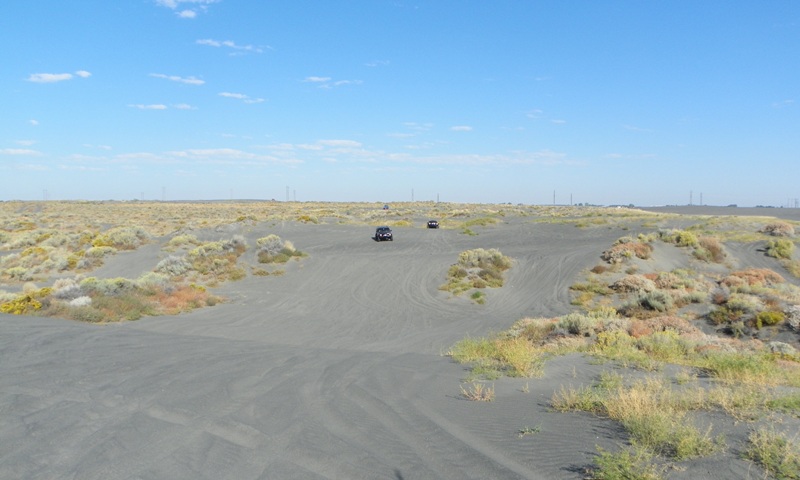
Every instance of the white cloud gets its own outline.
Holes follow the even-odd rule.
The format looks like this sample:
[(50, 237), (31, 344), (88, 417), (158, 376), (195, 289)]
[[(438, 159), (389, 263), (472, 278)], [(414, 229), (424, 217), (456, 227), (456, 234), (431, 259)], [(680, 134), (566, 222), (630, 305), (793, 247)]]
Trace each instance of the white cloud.
[(37, 126), (39, 125), (39, 121), (34, 119), (30, 119), (28, 123), (33, 126)]
[[(219, 2), (221, 0), (155, 0), (155, 3), (160, 6), (175, 10), (182, 7), (182, 10), (175, 12), (179, 18), (192, 19), (197, 16), (198, 11), (207, 11), (209, 5)], [(187, 7), (191, 5), (191, 8), (184, 7), (183, 4), (187, 4)]]
[(244, 103), (251, 104), (261, 103), (265, 101), (263, 98), (254, 98), (244, 94), (238, 93), (222, 92), (217, 95), (224, 97), (242, 100)]
[(24, 146), (30, 146), (35, 144), (36, 142), (32, 140), (19, 140), (15, 142), (16, 144)]
[(637, 126), (629, 125), (623, 125), (622, 127), (627, 130), (637, 132), (652, 132), (652, 130), (650, 129), (642, 128)]
[(165, 79), (176, 82), (192, 85), (202, 85), (206, 82), (193, 76), (187, 77), (183, 77), (172, 75), (168, 75), (156, 73), (151, 73), (149, 76), (157, 78)]
[(551, 123), (556, 124), (565, 124), (567, 123), (566, 120), (558, 119), (553, 119), (552, 118)]
[(219, 48), (224, 47), (243, 52), (263, 53), (263, 48), (250, 45), (239, 45), (234, 42), (229, 40), (223, 41), (216, 40), (212, 39), (200, 39), (195, 41), (197, 44)]
[(459, 131), (463, 132), (468, 131), (472, 131), (473, 129), (473, 127), (469, 126), (454, 126), (449, 129), (452, 131)]
[(337, 147), (359, 148), (363, 145), (359, 142), (351, 140), (335, 139), (329, 140), (321, 140), (316, 143), (326, 146)]
[(27, 80), (36, 83), (55, 83), (70, 80), (77, 76), (83, 78), (87, 78), (91, 76), (90, 72), (83, 70), (78, 70), (74, 75), (70, 73), (60, 73), (56, 74), (52, 73), (36, 73), (29, 76)]
[(41, 155), (41, 152), (35, 150), (29, 149), (0, 149), (0, 155), (26, 156), (36, 156)]
[(360, 80), (342, 80), (332, 81), (332, 77), (314, 76), (308, 76), (302, 82), (319, 84), (319, 88), (329, 88), (341, 86), (346, 85), (359, 85), (364, 82)]
[(197, 108), (188, 104), (180, 103), (182, 104), (177, 104), (173, 105), (173, 108), (180, 110), (194, 110)]
[(32, 74), (28, 77), (28, 81), (36, 83), (54, 83), (69, 80), (73, 78), (73, 75), (68, 73), (57, 74), (45, 73), (39, 73), (35, 74)]
[(165, 110), (169, 108), (165, 105), (161, 104), (152, 104), (148, 105), (142, 104), (130, 104), (129, 107), (145, 110)]

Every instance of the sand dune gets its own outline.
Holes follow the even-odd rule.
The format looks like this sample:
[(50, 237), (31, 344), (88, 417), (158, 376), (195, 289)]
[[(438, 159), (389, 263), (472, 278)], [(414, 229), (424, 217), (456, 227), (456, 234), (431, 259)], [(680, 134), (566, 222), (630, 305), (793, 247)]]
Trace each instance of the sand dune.
[[(218, 290), (229, 302), (178, 316), (150, 317), (134, 322), (100, 326), (34, 317), (0, 315), (0, 478), (59, 479), (516, 479), (583, 478), (599, 446), (610, 450), (625, 442), (624, 432), (612, 421), (587, 415), (554, 413), (547, 403), (560, 384), (590, 384), (603, 367), (575, 354), (550, 360), (543, 379), (498, 379), (495, 402), (466, 402), (458, 393), (466, 369), (441, 354), (458, 339), (504, 329), (523, 316), (558, 316), (571, 311), (567, 289), (615, 239), (632, 231), (618, 227), (579, 229), (565, 224), (536, 224), (517, 217), (469, 236), (448, 229), (396, 228), (394, 242), (372, 242), (370, 227), (339, 225), (264, 225), (240, 230), (250, 241), (271, 232), (289, 240), (310, 256), (289, 266), (282, 277), (252, 277), (221, 285)], [(496, 247), (515, 260), (504, 287), (488, 293), (488, 303), (482, 306), (437, 290), (461, 250)], [(752, 465), (732, 454), (697, 461), (688, 472), (675, 471), (671, 478), (748, 478)], [(132, 275), (158, 258), (153, 249), (119, 253), (103, 267), (103, 276)], [(520, 438), (519, 429), (535, 426), (538, 433)]]

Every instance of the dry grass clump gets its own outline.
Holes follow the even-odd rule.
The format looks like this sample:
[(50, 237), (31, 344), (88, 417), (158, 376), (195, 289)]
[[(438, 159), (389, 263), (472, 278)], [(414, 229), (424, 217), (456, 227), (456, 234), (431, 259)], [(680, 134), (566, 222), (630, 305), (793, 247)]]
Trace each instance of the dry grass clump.
[(236, 280), (244, 277), (246, 271), (237, 264), (239, 256), (245, 252), (247, 247), (244, 237), (235, 234), (231, 239), (203, 243), (188, 252), (186, 258), (194, 272), (213, 281)]
[(466, 389), (462, 386), (460, 387), (462, 396), (468, 400), (474, 401), (489, 402), (493, 401), (495, 397), (495, 391), (494, 386), (487, 386), (479, 382), (472, 382), (470, 386)]
[(800, 479), (800, 444), (796, 435), (790, 438), (772, 428), (761, 427), (750, 434), (748, 440), (748, 445), (744, 453), (745, 457), (751, 460), (762, 467), (768, 475), (777, 479)]
[(680, 460), (709, 455), (720, 448), (722, 441), (712, 439), (710, 435), (711, 428), (702, 431), (688, 418), (686, 405), (669, 386), (664, 379), (651, 377), (628, 386), (624, 385), (620, 379), (600, 384), (593, 388), (572, 389), (563, 387), (551, 398), (551, 404), (557, 411), (586, 411), (618, 421), (628, 432), (633, 444), (659, 456)]
[(257, 244), (258, 248), (256, 252), (256, 256), (259, 263), (287, 263), (290, 259), (306, 256), (303, 252), (298, 251), (290, 241), (283, 240), (277, 235), (271, 234), (257, 240)]
[(448, 272), (448, 281), (439, 287), (440, 290), (448, 291), (457, 295), (473, 289), (494, 288), (502, 287), (504, 280), (503, 272), (511, 267), (512, 263), (511, 259), (503, 254), (497, 249), (485, 249), (480, 248), (461, 252), (457, 263), (451, 266)]
[(763, 228), (759, 230), (760, 233), (764, 233), (768, 235), (775, 236), (784, 236), (789, 237), (794, 236), (795, 232), (794, 227), (790, 224), (786, 222), (780, 221), (776, 221), (767, 224)]
[(770, 269), (760, 268), (751, 268), (745, 270), (735, 271), (721, 280), (720, 284), (724, 285), (730, 288), (740, 287), (744, 285), (749, 286), (770, 286), (785, 282), (785, 279), (779, 274)]
[(726, 260), (727, 254), (722, 244), (718, 238), (710, 236), (703, 236), (699, 238), (698, 243), (693, 252), (694, 256), (699, 259), (707, 262), (722, 263)]
[(638, 292), (652, 292), (657, 290), (656, 283), (652, 280), (637, 274), (632, 275), (628, 275), (618, 280), (611, 285), (611, 287), (614, 291), (623, 293)]
[(629, 237), (623, 237), (616, 242), (612, 247), (601, 254), (601, 259), (611, 264), (621, 263), (628, 259), (633, 258), (646, 259), (650, 258), (653, 248), (649, 243), (634, 240)]

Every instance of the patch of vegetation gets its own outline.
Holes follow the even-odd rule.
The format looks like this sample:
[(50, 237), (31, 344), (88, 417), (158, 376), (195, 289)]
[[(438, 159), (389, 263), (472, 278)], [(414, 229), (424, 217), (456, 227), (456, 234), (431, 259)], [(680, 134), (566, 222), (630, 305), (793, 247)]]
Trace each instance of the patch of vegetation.
[[(448, 281), (439, 287), (440, 290), (448, 291), (457, 295), (473, 289), (494, 288), (502, 287), (504, 280), (503, 272), (511, 267), (512, 263), (510, 258), (505, 256), (497, 249), (491, 249), (487, 250), (481, 248), (465, 251), (459, 254), (458, 262), (450, 267), (448, 271)], [(473, 296), (473, 300), (481, 300), (485, 298), (482, 294), (477, 297)]]
[(767, 474), (777, 479), (800, 479), (800, 448), (796, 438), (790, 439), (772, 429), (760, 428), (749, 435), (749, 443), (744, 454), (745, 458), (752, 460), (763, 468)]
[(462, 397), (472, 401), (490, 402), (494, 400), (495, 396), (495, 391), (494, 386), (487, 386), (479, 382), (472, 382), (468, 388), (461, 387), (461, 391)]
[(277, 235), (271, 234), (257, 240), (257, 244), (258, 248), (256, 252), (256, 256), (259, 263), (266, 264), (283, 264), (294, 258), (300, 258), (306, 256), (302, 251), (297, 250), (291, 242), (287, 240), (283, 240)]
[(666, 469), (667, 468), (656, 463), (654, 454), (647, 449), (639, 446), (631, 446), (615, 452), (608, 452), (598, 447), (598, 455), (595, 459), (589, 478), (596, 480), (661, 480)]
[(792, 258), (795, 246), (791, 240), (785, 239), (776, 239), (774, 240), (768, 240), (766, 246), (766, 255), (774, 258), (787, 260), (791, 260)]

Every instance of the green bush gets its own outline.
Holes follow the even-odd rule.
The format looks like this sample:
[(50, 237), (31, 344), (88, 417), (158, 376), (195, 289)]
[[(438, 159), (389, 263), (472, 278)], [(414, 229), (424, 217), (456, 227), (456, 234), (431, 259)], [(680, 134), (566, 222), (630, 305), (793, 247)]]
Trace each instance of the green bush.
[(773, 326), (784, 321), (786, 317), (782, 311), (761, 311), (756, 316), (756, 328), (760, 329), (764, 326)]
[(766, 247), (766, 255), (774, 258), (790, 260), (792, 257), (795, 245), (791, 240), (785, 239), (778, 239), (774, 240), (768, 240)]

